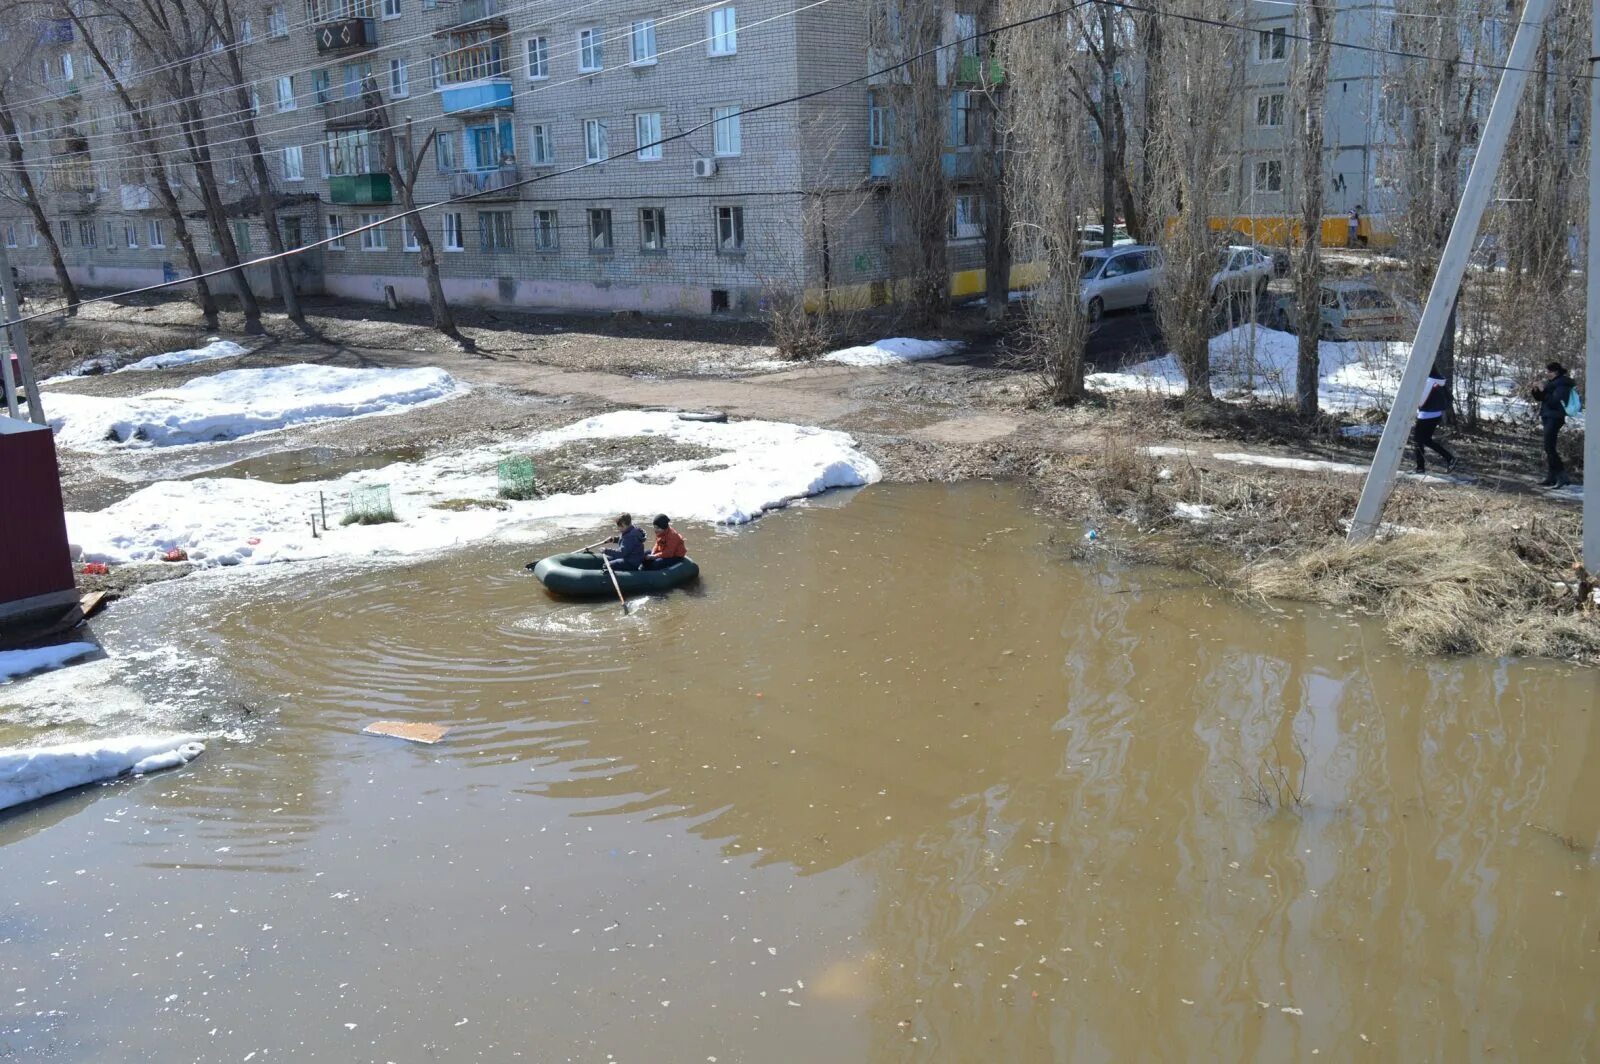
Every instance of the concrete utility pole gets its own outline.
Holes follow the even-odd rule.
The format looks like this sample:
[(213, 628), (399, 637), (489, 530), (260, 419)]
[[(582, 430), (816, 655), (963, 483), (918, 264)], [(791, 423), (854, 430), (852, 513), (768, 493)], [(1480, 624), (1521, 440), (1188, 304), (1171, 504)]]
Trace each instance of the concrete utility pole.
[[(1590, 69), (1590, 146), (1588, 200), (1586, 337), (1586, 384), (1591, 401), (1600, 385), (1600, 152), (1597, 148), (1597, 133), (1600, 129), (1600, 0), (1592, 0), (1593, 21)], [(1582, 539), (1583, 564), (1590, 574), (1600, 573), (1600, 479), (1591, 484), (1591, 478), (1600, 477), (1600, 427), (1586, 422), (1584, 460), (1584, 491)]]
[[(1361, 495), (1347, 538), (1353, 543), (1371, 539), (1378, 530), (1422, 397), (1422, 390), (1449, 321), (1471, 251), (1504, 154), (1513, 121), (1534, 63), (1550, 0), (1527, 0), (1513, 42), (1416, 334), (1410, 356)], [(1600, 280), (1600, 275), (1591, 271), (1592, 280)], [(1417, 116), (1420, 121), (1430, 120), (1430, 116)]]
[[(47, 424), (43, 409), (24, 325), (18, 322), (8, 329), (10, 350), (16, 353), (21, 368), (23, 388), (26, 396), (31, 420), (40, 425)], [(9, 259), (3, 240), (0, 240), (0, 293), (3, 297), (3, 312), (6, 320), (13, 321), (21, 317), (20, 308)], [(15, 418), (17, 410), (10, 364), (5, 364), (4, 369), (6, 397), (10, 414)]]

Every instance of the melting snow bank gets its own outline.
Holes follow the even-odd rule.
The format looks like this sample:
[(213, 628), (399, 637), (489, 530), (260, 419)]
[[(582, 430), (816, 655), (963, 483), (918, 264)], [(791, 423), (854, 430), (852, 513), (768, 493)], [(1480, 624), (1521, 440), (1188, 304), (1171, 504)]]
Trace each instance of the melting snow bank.
[(966, 345), (960, 341), (936, 340), (922, 340), (906, 338), (892, 338), (877, 341), (871, 344), (839, 350), (823, 356), (823, 360), (855, 366), (878, 366), (931, 359), (958, 353)]
[(125, 775), (139, 775), (176, 767), (191, 761), (206, 749), (196, 736), (165, 736), (138, 735), (117, 739), (24, 749), (0, 750), (0, 810), (76, 787)]
[(78, 363), (65, 373), (40, 383), (47, 384), (89, 375), (107, 374), (124, 370), (143, 371), (175, 367), (245, 355), (250, 351), (237, 343), (211, 338), (205, 346), (154, 355), (123, 365), (119, 356), (115, 353), (102, 355)]
[(92, 643), (74, 642), (34, 649), (7, 651), (0, 651), (0, 684), (5, 684), (20, 678), (61, 668), (74, 661), (99, 651), (99, 647)]
[(133, 397), (109, 397), (56, 393), (49, 404), (50, 422), (61, 446), (84, 451), (105, 450), (134, 441), (159, 446), (183, 445), (231, 439), (308, 422), (394, 413), (463, 394), (467, 388), (444, 371), (434, 368), (404, 369), (357, 369), (299, 364), (290, 366), (232, 370)]
[[(878, 481), (881, 472), (845, 433), (774, 422), (748, 421), (722, 424), (688, 421), (666, 412), (621, 411), (603, 415), (521, 441), (351, 474), (333, 481), (280, 485), (253, 480), (207, 479), (155, 483), (104, 511), (67, 514), (70, 536), (88, 559), (116, 563), (156, 559), (174, 547), (186, 550), (190, 560), (206, 566), (329, 558), (362, 559), (428, 554), (478, 540), (535, 538), (532, 522), (560, 522), (569, 527), (586, 527), (621, 510), (648, 515), (663, 511), (678, 520), (740, 525), (798, 498)], [(631, 472), (622, 481), (580, 494), (563, 494), (522, 502), (499, 502), (497, 464), (508, 457), (531, 455), (537, 468), (540, 452), (579, 440), (657, 437), (713, 450), (714, 457), (666, 462)], [(308, 516), (327, 498), (331, 523), (342, 517), (342, 501), (354, 488), (388, 484), (398, 523), (337, 527), (313, 538)]]

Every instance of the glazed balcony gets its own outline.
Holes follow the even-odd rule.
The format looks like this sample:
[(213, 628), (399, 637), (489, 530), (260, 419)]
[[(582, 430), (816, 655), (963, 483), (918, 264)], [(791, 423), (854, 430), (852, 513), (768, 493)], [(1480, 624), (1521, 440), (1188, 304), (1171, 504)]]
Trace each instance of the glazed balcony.
[(508, 32), (509, 24), (498, 0), (460, 0), (459, 4), (442, 12), (435, 30), (435, 36), (443, 36), (487, 30), (503, 35)]
[(336, 175), (329, 178), (329, 202), (336, 204), (363, 205), (391, 204), (394, 200), (391, 177), (386, 173), (360, 173), (348, 175)]
[(521, 198), (523, 188), (519, 168), (515, 166), (504, 166), (493, 169), (458, 171), (450, 175), (452, 198), (471, 196), (477, 201), (514, 201)]

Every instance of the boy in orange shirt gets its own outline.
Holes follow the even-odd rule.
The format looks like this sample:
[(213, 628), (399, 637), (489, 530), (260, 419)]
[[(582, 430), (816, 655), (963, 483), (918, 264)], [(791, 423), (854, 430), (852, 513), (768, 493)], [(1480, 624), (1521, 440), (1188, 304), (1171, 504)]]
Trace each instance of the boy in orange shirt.
[(666, 568), (687, 557), (686, 545), (682, 536), (671, 527), (670, 519), (664, 513), (655, 517), (653, 524), (656, 530), (656, 537), (653, 550), (646, 562), (646, 568), (653, 569)]

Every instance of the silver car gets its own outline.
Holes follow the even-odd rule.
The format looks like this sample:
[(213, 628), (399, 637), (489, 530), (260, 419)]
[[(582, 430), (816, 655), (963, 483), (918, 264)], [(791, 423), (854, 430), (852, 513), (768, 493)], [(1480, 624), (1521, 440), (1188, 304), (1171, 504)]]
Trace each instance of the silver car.
[[(1408, 337), (1410, 314), (1385, 291), (1370, 282), (1355, 280), (1324, 281), (1319, 287), (1319, 318), (1316, 335), (1325, 340), (1399, 340)], [(1297, 309), (1291, 296), (1281, 301), (1276, 315), (1278, 324), (1289, 331), (1298, 331)]]
[(1152, 308), (1161, 273), (1161, 251), (1151, 245), (1129, 245), (1085, 252), (1081, 257), (1080, 306), (1090, 322), (1098, 322), (1107, 311), (1139, 307)]

